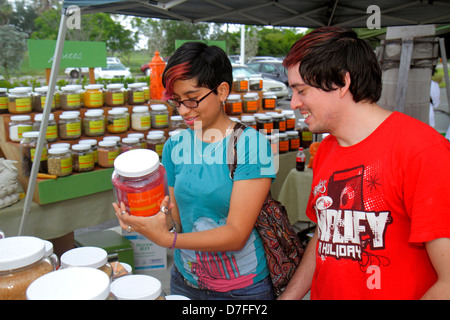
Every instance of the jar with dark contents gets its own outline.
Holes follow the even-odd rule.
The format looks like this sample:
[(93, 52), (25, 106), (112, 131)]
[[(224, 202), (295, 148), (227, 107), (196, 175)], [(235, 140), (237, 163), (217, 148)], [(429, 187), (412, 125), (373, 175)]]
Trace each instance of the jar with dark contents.
[(95, 166), (98, 162), (98, 150), (97, 143), (98, 143), (96, 139), (82, 139), (84, 140), (79, 140), (78, 144), (86, 144), (90, 146), (93, 153), (94, 164)]
[(259, 107), (259, 97), (257, 93), (247, 93), (243, 96), (242, 103), (242, 108), (244, 113), (255, 113), (258, 111)]
[[(57, 124), (54, 118), (54, 114), (50, 113), (49, 115), (46, 134), (46, 138), (47, 142), (53, 142), (57, 140), (58, 138), (58, 129)], [(42, 122), (42, 118), (43, 114), (36, 114), (34, 118), (34, 121), (32, 130), (35, 131), (39, 131)]]
[(78, 110), (81, 108), (82, 100), (81, 102), (82, 92), (82, 87), (79, 85), (66, 85), (68, 86), (61, 87), (60, 100), (60, 108), (63, 110)]
[(145, 103), (145, 98), (144, 89), (140, 83), (133, 83), (128, 85), (127, 96), (127, 101), (129, 105), (140, 105), (144, 103)]
[[(20, 147), (22, 167), (22, 175), (29, 177), (31, 172), (33, 161), (34, 163), (37, 143), (39, 135), (39, 131), (31, 131), (27, 132), (24, 132), (22, 141), (20, 143)], [(48, 173), (48, 145), (46, 141), (44, 141), (38, 172), (41, 173)]]
[(248, 86), (249, 82), (247, 77), (244, 75), (237, 75), (233, 80), (232, 87), (232, 91), (241, 93), (242, 92), (247, 92), (248, 90)]
[(241, 117), (241, 123), (249, 127), (251, 127), (255, 129), (257, 129), (255, 117), (253, 116), (246, 115)]
[(112, 107), (123, 106), (125, 103), (125, 92), (123, 84), (108, 84), (106, 88), (105, 97), (105, 105)]
[(271, 116), (273, 123), (273, 129), (277, 130), (280, 132), (285, 132), (286, 130), (286, 121), (283, 115), (278, 113), (276, 114), (272, 114)]
[(92, 109), (86, 111), (84, 115), (83, 122), (83, 131), (86, 136), (95, 137), (104, 135), (105, 131), (105, 119), (103, 115), (104, 110), (100, 109)]
[(313, 134), (314, 133), (310, 132), (308, 125), (306, 124), (304, 119), (299, 119), (298, 126), (298, 130), (301, 141), (301, 147), (304, 149), (308, 149), (311, 144), (313, 140)]
[(279, 151), (280, 154), (285, 153), (289, 151), (289, 141), (288, 137), (286, 133), (278, 133), (277, 136), (278, 137)]
[(263, 79), (261, 75), (259, 74), (251, 74), (249, 78), (249, 90), (254, 91), (259, 91), (263, 90)]
[(231, 94), (227, 97), (225, 105), (225, 110), (227, 115), (240, 115), (242, 112), (242, 101), (240, 95), (235, 94)]
[(288, 136), (289, 142), (289, 151), (297, 151), (300, 146), (300, 138), (298, 132), (294, 130), (285, 131)]
[(282, 110), (282, 114), (283, 114), (286, 120), (286, 130), (288, 131), (295, 130), (295, 115), (293, 110)]
[[(34, 89), (34, 93), (32, 95), (32, 111), (37, 112), (43, 112), (45, 105), (48, 89), (47, 85), (43, 87), (39, 87)], [(54, 96), (51, 107), (52, 112), (56, 109), (56, 100)]]
[(265, 92), (263, 93), (262, 102), (262, 108), (268, 110), (272, 110), (276, 109), (276, 106), (277, 98), (274, 92)]
[(122, 139), (121, 153), (136, 149), (141, 149), (141, 144), (139, 140), (139, 138), (132, 138), (134, 137), (128, 138), (128, 137)]
[(153, 104), (155, 105), (151, 105), (151, 127), (157, 129), (159, 129), (168, 128), (169, 124), (169, 113), (166, 106), (162, 104)]
[(0, 114), (3, 114), (8, 113), (8, 97), (7, 88), (0, 88)]
[(156, 152), (160, 158), (162, 157), (162, 153), (165, 141), (166, 141), (164, 134), (164, 132), (156, 131), (150, 131), (147, 136), (147, 148)]
[(266, 115), (262, 115), (257, 118), (257, 130), (262, 133), (264, 134), (268, 134), (270, 135), (273, 129), (273, 122), (270, 116)]
[(77, 172), (86, 172), (94, 170), (94, 161), (93, 152), (90, 145), (86, 144), (76, 144), (72, 146), (72, 156), (73, 170)]

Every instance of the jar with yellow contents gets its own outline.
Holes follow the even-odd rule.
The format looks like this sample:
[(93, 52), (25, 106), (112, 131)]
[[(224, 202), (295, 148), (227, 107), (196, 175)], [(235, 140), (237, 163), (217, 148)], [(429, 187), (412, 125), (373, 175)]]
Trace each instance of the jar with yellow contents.
[(91, 85), (87, 85), (83, 88), (85, 89), (84, 94), (84, 106), (88, 108), (95, 108), (102, 107), (104, 103), (103, 96), (103, 85), (99, 84), (89, 84)]

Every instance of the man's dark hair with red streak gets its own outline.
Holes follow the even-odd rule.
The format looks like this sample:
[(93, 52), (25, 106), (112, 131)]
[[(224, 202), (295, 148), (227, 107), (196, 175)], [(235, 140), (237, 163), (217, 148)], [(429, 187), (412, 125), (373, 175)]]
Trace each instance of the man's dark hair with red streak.
[(327, 91), (334, 90), (345, 85), (344, 80), (345, 73), (348, 72), (351, 80), (350, 91), (355, 102), (366, 101), (374, 103), (378, 101), (381, 95), (382, 84), (380, 67), (374, 51), (366, 41), (358, 38), (356, 33), (350, 29), (339, 27), (321, 27), (309, 33), (298, 40), (291, 48), (283, 63), (286, 68), (290, 68), (300, 62), (299, 71), (303, 80), (307, 85)]

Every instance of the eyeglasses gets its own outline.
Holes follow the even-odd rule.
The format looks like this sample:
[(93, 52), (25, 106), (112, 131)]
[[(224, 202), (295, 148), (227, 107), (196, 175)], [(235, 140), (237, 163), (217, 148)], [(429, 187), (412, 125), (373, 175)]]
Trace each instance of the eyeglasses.
[(192, 109), (198, 107), (200, 102), (202, 101), (207, 97), (214, 91), (218, 88), (219, 85), (217, 85), (217, 86), (204, 96), (201, 99), (197, 100), (189, 99), (180, 101), (178, 100), (171, 99), (167, 100), (167, 103), (173, 107), (179, 108), (182, 103), (185, 107)]

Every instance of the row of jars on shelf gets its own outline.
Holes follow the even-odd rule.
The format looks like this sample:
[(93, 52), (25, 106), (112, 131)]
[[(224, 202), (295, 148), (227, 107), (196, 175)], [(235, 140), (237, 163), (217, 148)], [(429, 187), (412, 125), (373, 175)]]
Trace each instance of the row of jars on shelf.
[(273, 92), (263, 92), (262, 97), (256, 92), (250, 92), (243, 94), (231, 94), (228, 96), (224, 106), (224, 109), (227, 114), (231, 116), (239, 115), (243, 113), (256, 113), (260, 110), (275, 110), (277, 106), (277, 95)]
[[(174, 115), (169, 118), (169, 113), (166, 106), (162, 104), (155, 104), (150, 106), (150, 111), (148, 106), (134, 106), (130, 115), (127, 107), (116, 107), (108, 110), (106, 117), (104, 109), (88, 109), (82, 117), (79, 111), (63, 111), (59, 117), (59, 122), (56, 121), (54, 114), (50, 113), (47, 127), (46, 138), (48, 142), (54, 142), (59, 138), (65, 140), (70, 140), (79, 139), (82, 134), (89, 137), (97, 137), (102, 136), (106, 133), (114, 134), (127, 132), (130, 128), (136, 131), (146, 131), (152, 129), (162, 129), (169, 128), (173, 130), (179, 128), (188, 128), (181, 116)], [(31, 131), (39, 131), (42, 120), (42, 114), (36, 114), (32, 123), (30, 115), (16, 115), (10, 117), (9, 130), (10, 140), (14, 142), (20, 142), (24, 132)]]
[[(71, 175), (74, 172), (86, 172), (94, 170), (97, 165), (103, 168), (113, 167), (115, 158), (121, 153), (134, 149), (145, 148), (153, 150), (161, 157), (164, 144), (166, 140), (164, 131), (160, 130), (155, 130), (148, 133), (146, 137), (143, 133), (129, 133), (127, 137), (122, 138), (119, 136), (106, 136), (100, 141), (93, 139), (82, 139), (72, 146), (68, 143), (54, 143), (49, 146), (46, 140), (44, 143), (39, 169), (39, 173), (46, 173), (60, 177)], [(20, 145), (22, 172), (23, 177), (30, 175), (39, 135), (39, 131), (30, 131), (24, 133)], [(169, 135), (179, 131), (169, 131)]]
[[(56, 87), (54, 97), (51, 108), (54, 110), (60, 109), (65, 110), (78, 110), (82, 107), (93, 108), (97, 108), (105, 106), (112, 107), (122, 106), (126, 104), (131, 105), (139, 105), (147, 103), (150, 99), (150, 93), (148, 83), (136, 83), (128, 84), (126, 89), (123, 84), (109, 84), (105, 86), (101, 84), (92, 84), (84, 86), (78, 85), (68, 85), (60, 88)], [(8, 113), (15, 114), (25, 114), (33, 112), (42, 112), (44, 107), (48, 90), (48, 86), (44, 86), (33, 89), (32, 87), (19, 87), (8, 89), (4, 88), (0, 88), (0, 114)]]

